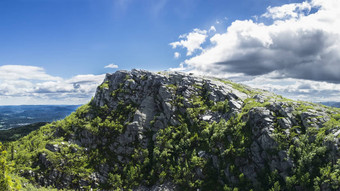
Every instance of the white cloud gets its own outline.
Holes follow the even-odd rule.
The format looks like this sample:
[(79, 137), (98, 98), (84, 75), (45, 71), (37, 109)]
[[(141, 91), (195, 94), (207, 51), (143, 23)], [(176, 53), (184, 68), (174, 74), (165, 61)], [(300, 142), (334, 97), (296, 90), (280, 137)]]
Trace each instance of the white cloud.
[(340, 102), (340, 84), (337, 84), (325, 82), (321, 82), (309, 80), (298, 79), (288, 78), (283, 80), (281, 79), (275, 79), (270, 77), (269, 75), (258, 76), (253, 79), (246, 81), (242, 82), (252, 87), (268, 90), (284, 96), (289, 98), (310, 101), (314, 102), (329, 101), (336, 101)]
[(187, 56), (188, 56), (192, 55), (195, 50), (200, 50), (202, 49), (201, 44), (204, 43), (207, 37), (207, 32), (206, 30), (194, 29), (193, 31), (188, 34), (184, 34), (179, 36), (180, 39), (185, 39), (183, 40), (182, 40), (170, 43), (170, 44), (174, 49), (177, 47), (182, 47), (187, 49)]
[(262, 15), (262, 17), (270, 18), (275, 19), (297, 18), (298, 18), (302, 16), (306, 16), (304, 15), (307, 14), (311, 11), (312, 6), (311, 4), (307, 2), (302, 2), (304, 3), (297, 3), (287, 4), (282, 6), (276, 7), (269, 7), (267, 8), (267, 12)]
[(215, 26), (211, 26), (209, 30), (209, 32), (216, 32), (216, 30)]
[(25, 80), (1, 80), (0, 83), (0, 95), (6, 95), (10, 96), (12, 95), (17, 96), (24, 95), (29, 92), (32, 92), (34, 88), (34, 84), (32, 82)]
[[(277, 79), (291, 84), (291, 79), (296, 80), (298, 79), (308, 84), (315, 82), (312, 87), (317, 87), (315, 84), (327, 83), (327, 89), (321, 90), (320, 95), (326, 95), (325, 92), (339, 96), (338, 92), (334, 83), (340, 84), (340, 53), (340, 0), (312, 0), (299, 3), (288, 4), (277, 7), (268, 7), (267, 12), (258, 17), (256, 21), (250, 20), (236, 20), (230, 25), (224, 33), (217, 33), (209, 39), (209, 43), (205, 43), (203, 47), (200, 44), (201, 53), (184, 61), (187, 71), (203, 74), (224, 77), (231, 77), (235, 79), (248, 81), (254, 79), (258, 79), (263, 76), (270, 79)], [(295, 87), (296, 91), (290, 93), (293, 95), (306, 95), (307, 91), (311, 95), (321, 98), (314, 92), (318, 92), (316, 88), (312, 90), (303, 89)], [(260, 80), (262, 87), (275, 85), (278, 82)], [(283, 84), (282, 87), (293, 87)], [(283, 91), (289, 93), (289, 88)]]
[(95, 75), (91, 74), (85, 75), (78, 75), (69, 79), (65, 79), (47, 74), (43, 68), (33, 66), (5, 65), (0, 67), (0, 105), (23, 104), (83, 104), (89, 101), (92, 96), (93, 96), (97, 86), (103, 81), (105, 74), (101, 75)]
[(105, 75), (104, 74), (102, 75), (98, 75), (88, 74), (86, 75), (77, 75), (68, 80), (65, 81), (68, 83), (91, 83), (89, 82), (99, 83), (103, 81)]
[(43, 68), (34, 66), (14, 65), (3, 65), (1, 66), (0, 67), (0, 80), (15, 80), (19, 79), (36, 80), (61, 80), (61, 78), (52, 76), (47, 74)]
[(175, 52), (174, 54), (174, 58), (177, 59), (180, 57), (180, 53), (179, 52)]
[(69, 94), (73, 96), (78, 96), (79, 93), (81, 98), (82, 97), (86, 95), (92, 95), (96, 89), (96, 88), (103, 80), (105, 76), (104, 74), (102, 75), (94, 75), (90, 74), (88, 75), (78, 75), (66, 80), (60, 81), (49, 81), (41, 83), (37, 83), (34, 90), (35, 93), (60, 93)]
[(173, 71), (182, 72), (186, 70), (186, 68), (185, 68), (183, 63), (181, 63), (179, 67), (175, 68), (170, 68), (170, 71)]
[(112, 69), (118, 68), (118, 65), (112, 64), (110, 64), (104, 67), (105, 68), (114, 68)]
[[(202, 53), (185, 61), (186, 64), (198, 70), (208, 71), (216, 69), (222, 73), (242, 73), (246, 75), (254, 76), (261, 75), (276, 71), (277, 77), (283, 78), (287, 77), (334, 82), (340, 82), (340, 77), (336, 71), (340, 71), (340, 37), (340, 23), (338, 18), (340, 18), (340, 1), (334, 0), (326, 0), (284, 5), (280, 7), (267, 8), (268, 10), (264, 15), (269, 18), (280, 18), (272, 20), (272, 24), (266, 25), (262, 23), (257, 23), (251, 20), (236, 20), (230, 25), (225, 33), (217, 34), (210, 38), (210, 45), (203, 49)], [(309, 11), (300, 14), (301, 10), (309, 10), (313, 8), (318, 10), (316, 12), (307, 14)]]

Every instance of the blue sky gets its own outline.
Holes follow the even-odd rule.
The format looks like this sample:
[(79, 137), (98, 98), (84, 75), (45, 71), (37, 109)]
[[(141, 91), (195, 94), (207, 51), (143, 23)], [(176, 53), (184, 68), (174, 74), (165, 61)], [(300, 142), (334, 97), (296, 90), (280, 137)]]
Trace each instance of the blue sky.
[[(217, 27), (222, 30), (226, 28), (226, 24), (237, 19), (245, 19), (257, 14), (264, 12), (267, 6), (272, 5), (269, 0), (249, 0), (243, 1), (207, 0), (147, 0), (143, 1), (131, 0), (5, 0), (0, 2), (0, 40), (1, 44), (0, 51), (0, 64), (25, 65), (42, 66), (49, 74), (64, 77), (71, 77), (77, 74), (100, 74), (109, 70), (104, 70), (104, 66), (110, 63), (115, 63), (122, 69), (141, 68), (151, 70), (164, 70), (179, 64), (173, 57), (173, 52), (168, 44), (176, 40), (178, 36), (195, 28), (206, 28), (216, 24), (215, 22), (219, 20), (224, 23)], [(275, 6), (288, 1), (275, 1)], [(229, 21), (224, 20), (226, 16)]]
[[(267, 50), (282, 47), (280, 39), (275, 39), (270, 26), (277, 26), (276, 21), (307, 20), (322, 7), (331, 12), (328, 7), (318, 0), (307, 1), (281, 0), (246, 0), (242, 1), (234, 0), (125, 0), (2, 0), (0, 4), (0, 76), (0, 104), (44, 104), (48, 103), (61, 104), (84, 103), (88, 101), (93, 94), (96, 86), (103, 78), (103, 74), (121, 69), (141, 68), (153, 71), (168, 70), (176, 70), (191, 71), (235, 79), (250, 85), (275, 91), (297, 99), (307, 99), (307, 95), (316, 96), (313, 87), (325, 82), (329, 87), (326, 91), (334, 91), (337, 87), (339, 79), (331, 73), (326, 68), (323, 73), (310, 76), (299, 73), (287, 75), (288, 70), (283, 71), (277, 66), (281, 64), (280, 58), (273, 58), (266, 54), (261, 54), (261, 58), (256, 57), (259, 63), (252, 66), (249, 62), (254, 58), (252, 54), (242, 53), (245, 58), (253, 58), (248, 60), (243, 58), (231, 63), (230, 59), (235, 59), (236, 52), (228, 58), (210, 53), (220, 49), (224, 51), (234, 48), (237, 52), (241, 47), (224, 47), (220, 45), (224, 37), (228, 40), (228, 33), (236, 28), (238, 22), (243, 31), (248, 31), (243, 26), (255, 25), (249, 28), (250, 33), (257, 27), (261, 25), (267, 26), (263, 31), (268, 31), (269, 41), (263, 43)], [(289, 92), (293, 80), (296, 86), (312, 87), (300, 92)], [(314, 38), (318, 29), (311, 30), (310, 36), (302, 35), (298, 39)], [(312, 50), (302, 47), (296, 51), (313, 53), (319, 50)], [(267, 56), (277, 65), (262, 64)], [(278, 87), (274, 79), (278, 78), (287, 80)], [(210, 57), (221, 58), (213, 63), (204, 62)], [(266, 84), (260, 84), (261, 78), (270, 79)], [(268, 38), (251, 33), (251, 37), (257, 36), (262, 39)], [(29, 72), (32, 76), (22, 77), (25, 72)], [(324, 0), (330, 4), (333, 2), (337, 5), (335, 0)], [(325, 29), (324, 36), (333, 33)], [(315, 43), (326, 42), (322, 37)], [(292, 58), (291, 63), (303, 62)], [(302, 16), (292, 16), (292, 12), (304, 15)], [(288, 4), (293, 6), (293, 10), (284, 6)], [(297, 31), (309, 31), (309, 27), (305, 28)], [(212, 66), (217, 70), (205, 70)], [(284, 17), (274, 15), (285, 13)], [(110, 64), (118, 67), (104, 67)], [(339, 92), (332, 92), (336, 98)], [(297, 65), (299, 69), (304, 70), (303, 66)], [(325, 45), (322, 50), (332, 45)], [(278, 10), (274, 7), (284, 7)], [(331, 38), (338, 39), (336, 35)], [(300, 46), (294, 44), (293, 48)], [(321, 75), (331, 76), (326, 78)], [(280, 35), (280, 31), (274, 33)], [(188, 54), (190, 47), (192, 52)], [(248, 21), (254, 22), (250, 25)]]

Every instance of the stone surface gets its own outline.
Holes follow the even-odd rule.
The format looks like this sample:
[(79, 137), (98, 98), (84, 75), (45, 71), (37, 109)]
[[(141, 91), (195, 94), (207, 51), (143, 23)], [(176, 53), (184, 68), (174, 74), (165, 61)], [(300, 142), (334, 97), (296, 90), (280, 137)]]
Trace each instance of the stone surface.
[[(319, 128), (329, 119), (328, 115), (321, 107), (317, 110), (308, 110), (301, 112), (297, 115), (299, 103), (294, 101), (286, 102), (278, 98), (275, 94), (261, 90), (257, 90), (244, 86), (244, 91), (237, 89), (230, 83), (208, 77), (202, 77), (180, 73), (168, 72), (154, 73), (142, 70), (133, 70), (131, 71), (118, 71), (113, 74), (107, 74), (103, 82), (110, 84), (108, 88), (98, 88), (92, 102), (96, 106), (101, 107), (106, 106), (111, 110), (116, 110), (120, 102), (129, 103), (135, 106), (136, 110), (132, 113), (127, 114), (129, 120), (125, 121), (127, 127), (117, 137), (107, 138), (99, 137), (84, 128), (72, 127), (78, 131), (69, 141), (90, 150), (106, 146), (109, 154), (116, 157), (117, 165), (130, 162), (131, 155), (135, 152), (134, 145), (138, 145), (147, 150), (151, 143), (156, 141), (156, 135), (159, 130), (169, 126), (178, 126), (182, 123), (177, 114), (186, 112), (187, 108), (193, 107), (192, 98), (196, 96), (201, 88), (208, 92), (205, 98), (213, 104), (227, 100), (230, 108), (227, 112), (214, 111), (210, 108), (199, 114), (199, 120), (210, 124), (223, 120), (228, 121), (244, 111), (244, 106), (249, 98), (263, 105), (251, 107), (242, 117), (240, 121), (245, 123), (249, 131), (251, 141), (245, 152), (246, 156), (239, 156), (234, 159), (239, 171), (256, 186), (258, 182), (258, 175), (267, 165), (272, 171), (277, 170), (282, 178), (285, 178), (290, 170), (294, 165), (287, 155), (287, 150), (276, 151), (278, 147), (276, 136), (278, 132), (289, 136), (292, 127), (302, 124), (303, 128), (314, 127)], [(224, 173), (230, 183), (237, 183), (237, 179), (230, 171), (229, 166), (221, 166), (221, 160), (220, 156), (224, 150), (225, 145), (217, 144), (213, 151), (198, 150), (197, 155), (211, 162), (216, 171)], [(43, 177), (37, 178), (42, 185), (53, 185), (53, 180), (62, 179), (61, 188), (66, 187), (72, 183), (72, 177), (66, 176), (53, 169), (49, 174), (48, 179)], [(96, 185), (106, 182), (108, 174), (113, 167), (106, 164), (98, 164), (97, 171), (91, 174), (90, 178)], [(173, 183), (168, 181), (162, 184), (158, 183), (150, 187), (140, 186), (134, 189), (142, 191), (151, 190), (155, 191), (162, 190), (175, 190), (179, 188)], [(48, 168), (51, 164), (46, 154), (42, 152), (39, 156), (39, 162)], [(46, 149), (55, 153), (60, 151), (61, 144), (46, 144)], [(194, 172), (196, 176), (202, 179), (206, 176), (201, 168), (196, 168)], [(80, 180), (78, 184), (82, 187), (89, 185), (88, 180)], [(182, 107), (176, 106), (179, 101), (175, 95), (180, 95)], [(340, 130), (336, 129), (332, 133), (336, 137), (340, 134)], [(331, 141), (329, 145), (334, 150), (339, 149)], [(259, 92), (260, 93), (248, 96), (247, 91)], [(233, 137), (225, 134), (225, 139), (232, 141)], [(70, 147), (73, 153), (79, 152), (77, 148)], [(37, 177), (34, 172), (29, 175)], [(302, 130), (296, 129), (297, 134)], [(333, 156), (337, 157), (335, 152)]]

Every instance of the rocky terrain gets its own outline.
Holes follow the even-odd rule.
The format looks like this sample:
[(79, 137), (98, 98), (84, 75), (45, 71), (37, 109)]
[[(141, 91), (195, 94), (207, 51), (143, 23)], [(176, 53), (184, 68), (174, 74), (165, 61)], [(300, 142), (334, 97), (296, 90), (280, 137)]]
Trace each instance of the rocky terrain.
[(340, 190), (340, 154), (338, 146), (340, 135), (340, 110), (322, 105), (290, 100), (266, 91), (255, 89), (226, 80), (179, 73), (165, 72), (154, 73), (141, 70), (131, 71), (118, 71), (113, 74), (107, 74), (103, 83), (99, 86), (93, 99), (63, 120), (51, 123), (7, 146), (9, 158), (15, 162), (16, 173), (39, 186), (51, 186), (56, 188), (114, 190), (234, 190)]

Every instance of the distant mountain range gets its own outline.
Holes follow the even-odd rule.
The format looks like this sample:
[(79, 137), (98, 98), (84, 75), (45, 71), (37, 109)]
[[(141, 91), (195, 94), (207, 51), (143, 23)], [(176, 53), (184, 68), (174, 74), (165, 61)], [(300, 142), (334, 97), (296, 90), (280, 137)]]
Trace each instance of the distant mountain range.
[(8, 129), (22, 126), (27, 125), (34, 123), (41, 122), (51, 122), (55, 120), (59, 120), (64, 118), (70, 114), (77, 109), (80, 105), (21, 105), (19, 106), (0, 106), (0, 129)]
[(322, 104), (328, 106), (340, 108), (340, 102), (319, 102)]

